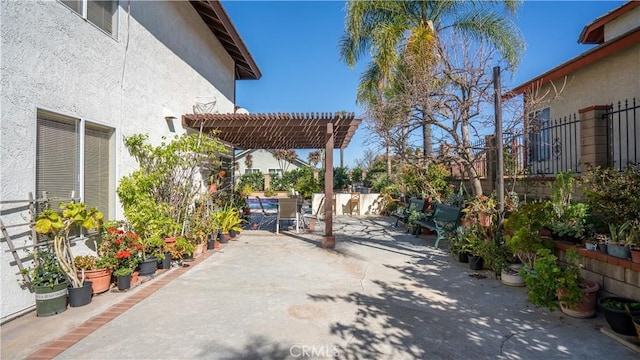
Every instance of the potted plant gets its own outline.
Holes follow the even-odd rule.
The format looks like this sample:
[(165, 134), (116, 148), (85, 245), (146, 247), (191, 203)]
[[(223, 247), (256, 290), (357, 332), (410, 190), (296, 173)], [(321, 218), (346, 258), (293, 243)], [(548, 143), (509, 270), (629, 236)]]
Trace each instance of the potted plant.
[(116, 283), (119, 290), (125, 290), (131, 288), (131, 276), (134, 270), (133, 267), (123, 264), (112, 273), (116, 278)]
[(530, 271), (533, 267), (536, 260), (539, 249), (546, 248), (551, 248), (552, 244), (551, 239), (543, 236), (541, 233), (548, 218), (549, 210), (546, 204), (538, 202), (522, 205), (516, 210), (505, 220), (504, 224), (505, 244), (509, 252), (512, 254), (523, 264), (522, 271)]
[(102, 258), (114, 258), (115, 260), (113, 275), (116, 279), (117, 284), (120, 290), (130, 287), (132, 281), (131, 277), (140, 262), (140, 258), (138, 254), (143, 248), (138, 235), (131, 231), (126, 231), (122, 228), (118, 228), (116, 224), (110, 224), (103, 233), (102, 240), (99, 245), (98, 250), (98, 255)]
[[(75, 289), (81, 288), (83, 290), (71, 290), (75, 301), (71, 302), (71, 306), (80, 306), (88, 304), (91, 300), (92, 288), (90, 282), (86, 282), (78, 276), (78, 273), (71, 250), (71, 245), (70, 234), (81, 229), (91, 230), (100, 228), (102, 224), (103, 214), (95, 208), (87, 209), (85, 204), (81, 202), (79, 203), (60, 203), (60, 212), (56, 212), (52, 210), (45, 210), (37, 217), (34, 230), (38, 233), (47, 235), (53, 239), (53, 247), (57, 261), (65, 275), (69, 283), (70, 288)], [(76, 302), (75, 300), (76, 296), (80, 299)]]
[(34, 261), (33, 266), (29, 269), (24, 269), (22, 272), (28, 275), (29, 281), (26, 285), (35, 293), (36, 303), (36, 310), (37, 316), (48, 316), (57, 314), (65, 311), (67, 307), (68, 281), (58, 262), (52, 249), (48, 246), (39, 246), (32, 256)]
[(467, 206), (462, 210), (466, 215), (467, 219), (471, 219), (476, 218), (482, 226), (487, 227), (491, 225), (492, 221), (492, 217), (496, 212), (497, 205), (496, 201), (493, 196), (488, 196), (483, 194), (479, 194), (472, 199), (467, 202)]
[(628, 232), (627, 237), (625, 244), (629, 247), (632, 260), (632, 262), (636, 263), (640, 263), (640, 220), (636, 219), (631, 224)]
[(175, 242), (175, 246), (171, 248), (172, 259), (173, 258), (180, 260), (184, 260), (193, 259), (193, 254), (195, 250), (195, 245), (187, 240), (184, 236), (177, 237)]
[(538, 256), (532, 272), (524, 272), (523, 276), (528, 290), (528, 300), (538, 306), (548, 307), (551, 311), (559, 305), (564, 313), (572, 317), (583, 318), (593, 317), (595, 313), (597, 292), (599, 288), (597, 283), (583, 279), (580, 275), (577, 263), (578, 255), (574, 249), (567, 250), (566, 257), (569, 262), (564, 268), (558, 265), (557, 258), (548, 248), (538, 249)]
[(631, 317), (640, 317), (640, 301), (633, 300), (628, 298), (612, 296), (614, 297), (603, 297), (598, 300), (598, 304), (602, 310), (607, 322), (613, 331), (624, 335), (633, 336), (637, 334)]
[(141, 249), (138, 253), (141, 259), (139, 267), (139, 275), (146, 276), (154, 274), (157, 268), (158, 260), (164, 260), (167, 246), (165, 240), (161, 237), (157, 235), (153, 235), (146, 238), (140, 238)]
[(630, 249), (627, 242), (629, 238), (629, 232), (632, 223), (629, 221), (627, 221), (619, 225), (612, 223), (609, 224), (609, 232), (610, 230), (609, 240), (607, 244), (607, 253), (612, 256), (627, 259), (631, 257)]
[(474, 224), (468, 227), (464, 227), (461, 235), (462, 241), (461, 250), (468, 254), (469, 267), (473, 270), (482, 270), (483, 268), (484, 260), (481, 255), (481, 243), (485, 241), (486, 234), (483, 227), (477, 224)]
[(566, 266), (560, 268), (559, 275), (556, 277), (557, 295), (562, 312), (570, 316), (577, 318), (590, 318), (595, 316), (596, 308), (597, 293), (600, 287), (597, 282), (584, 279), (581, 275), (579, 270), (583, 265), (578, 263), (579, 257), (578, 252), (574, 249), (568, 249), (565, 253)]
[(509, 265), (507, 249), (504, 245), (490, 238), (489, 238), (479, 242), (477, 251), (483, 260), (483, 266), (484, 268), (493, 270), (497, 279)]
[(78, 270), (78, 276), (84, 280), (91, 281), (92, 285), (92, 291), (94, 295), (102, 293), (108, 290), (110, 286), (113, 269), (117, 266), (117, 259), (112, 256), (106, 256), (99, 258), (92, 255), (79, 255), (74, 258), (75, 265)]
[(241, 218), (240, 213), (236, 208), (232, 207), (226, 207), (216, 211), (213, 216), (214, 221), (216, 225), (220, 230), (221, 234), (221, 242), (223, 242), (231, 237), (231, 231), (238, 232), (242, 231), (241, 224), (245, 220)]

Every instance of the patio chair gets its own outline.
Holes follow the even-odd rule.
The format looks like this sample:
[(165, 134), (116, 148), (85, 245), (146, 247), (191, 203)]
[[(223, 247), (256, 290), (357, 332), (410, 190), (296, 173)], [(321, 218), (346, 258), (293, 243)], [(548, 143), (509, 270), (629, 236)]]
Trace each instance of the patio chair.
[(293, 198), (279, 198), (277, 217), (276, 228), (276, 234), (279, 234), (279, 228), (281, 220), (295, 220), (296, 226), (296, 233), (300, 232), (299, 231), (299, 220), (298, 203), (297, 199)]
[(361, 194), (358, 192), (353, 192), (349, 201), (349, 205), (350, 215), (354, 215), (354, 211), (357, 215), (360, 215), (360, 202)]
[(278, 212), (276, 211), (269, 211), (265, 208), (263, 203), (260, 197), (256, 195), (256, 198), (258, 201), (261, 211), (262, 215), (259, 223), (257, 229), (260, 230), (262, 226), (266, 223), (271, 219), (277, 219), (278, 217)]

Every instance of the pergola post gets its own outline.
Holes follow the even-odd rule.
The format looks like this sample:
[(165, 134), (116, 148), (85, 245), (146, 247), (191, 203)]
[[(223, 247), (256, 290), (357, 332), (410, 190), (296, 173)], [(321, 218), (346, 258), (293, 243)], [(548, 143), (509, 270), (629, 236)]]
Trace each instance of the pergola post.
[(325, 234), (322, 243), (322, 247), (326, 249), (334, 249), (336, 240), (332, 232), (333, 216), (333, 152), (334, 142), (333, 123), (328, 121), (326, 132), (325, 157), (325, 187), (324, 191), (325, 195)]

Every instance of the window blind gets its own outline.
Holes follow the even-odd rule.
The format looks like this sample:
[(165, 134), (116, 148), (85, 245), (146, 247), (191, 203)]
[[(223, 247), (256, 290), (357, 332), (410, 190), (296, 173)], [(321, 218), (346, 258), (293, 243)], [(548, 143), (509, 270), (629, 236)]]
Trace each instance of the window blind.
[(36, 191), (37, 197), (41, 197), (43, 191), (47, 191), (50, 201), (50, 208), (56, 210), (60, 202), (68, 202), (71, 198), (72, 191), (79, 197), (79, 158), (78, 154), (79, 140), (78, 128), (79, 122), (75, 119), (69, 118), (39, 110), (37, 123), (36, 168)]
[(110, 195), (109, 190), (112, 177), (111, 174), (111, 148), (112, 130), (87, 123), (85, 126), (84, 171), (84, 201), (88, 208), (95, 207), (105, 215), (105, 219), (109, 218), (111, 211)]
[(115, 31), (116, 17), (118, 1), (101, 1), (87, 0), (87, 19), (94, 24), (109, 34), (114, 35)]

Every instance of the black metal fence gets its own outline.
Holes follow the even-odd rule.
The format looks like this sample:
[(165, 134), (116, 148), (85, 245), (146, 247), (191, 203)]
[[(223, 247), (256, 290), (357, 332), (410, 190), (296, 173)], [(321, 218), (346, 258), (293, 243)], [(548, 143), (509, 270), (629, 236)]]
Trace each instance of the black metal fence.
[[(580, 118), (575, 114), (551, 120), (540, 118), (530, 118), (526, 130), (503, 134), (504, 167), (506, 176), (521, 175), (552, 176), (557, 173), (571, 171), (580, 174), (581, 149)], [(609, 109), (603, 116), (607, 123), (608, 166), (621, 171), (631, 164), (640, 162), (640, 126), (639, 119), (640, 105), (635, 98), (631, 100), (620, 101), (616, 104), (611, 104)], [(471, 144), (471, 150), (475, 157), (474, 166), (481, 177), (488, 177), (489, 161), (496, 161), (489, 151), (490, 145), (485, 138), (476, 141)], [(454, 177), (464, 177), (464, 168), (455, 168), (453, 172)]]
[(523, 139), (524, 144), (527, 151), (527, 167), (529, 174), (536, 175), (550, 175), (562, 172), (572, 171), (576, 173), (579, 169), (580, 149), (580, 132), (579, 119), (576, 114), (573, 114), (552, 120), (548, 120), (541, 122), (540, 126), (534, 126), (530, 125), (526, 135), (526, 141)]
[(603, 116), (608, 122), (608, 140), (609, 148), (608, 165), (621, 171), (625, 169), (630, 163), (638, 163), (640, 160), (640, 124), (638, 124), (638, 114), (640, 105), (636, 103), (636, 98), (633, 98), (631, 102), (625, 99), (624, 103), (620, 101), (616, 105), (612, 104), (609, 111)]

